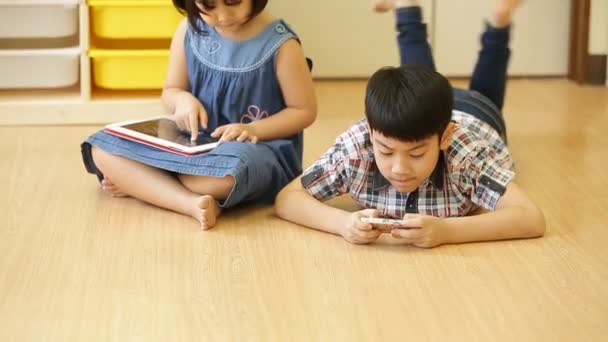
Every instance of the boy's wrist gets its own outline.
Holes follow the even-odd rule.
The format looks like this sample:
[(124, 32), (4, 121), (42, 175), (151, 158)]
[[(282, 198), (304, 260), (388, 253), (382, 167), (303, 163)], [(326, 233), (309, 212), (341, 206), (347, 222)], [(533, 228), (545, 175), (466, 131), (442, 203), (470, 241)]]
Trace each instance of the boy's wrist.
[(454, 230), (452, 223), (453, 222), (452, 218), (448, 217), (444, 218), (441, 218), (441, 224), (442, 236), (441, 241), (442, 239), (442, 244), (449, 244), (457, 242), (457, 231)]

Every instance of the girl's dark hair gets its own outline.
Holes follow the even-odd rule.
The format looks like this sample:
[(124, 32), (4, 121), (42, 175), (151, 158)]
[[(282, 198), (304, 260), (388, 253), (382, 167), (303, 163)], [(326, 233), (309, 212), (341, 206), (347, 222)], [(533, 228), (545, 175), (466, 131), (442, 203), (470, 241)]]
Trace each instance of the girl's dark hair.
[[(187, 15), (190, 25), (196, 32), (201, 33), (200, 27), (196, 24), (200, 18), (200, 14), (205, 12), (200, 10), (196, 4), (196, 0), (172, 0), (175, 8), (181, 13)], [(268, 0), (252, 0), (252, 11), (250, 17), (250, 19), (254, 17), (264, 10), (267, 4)], [(221, 0), (201, 0), (199, 1), (204, 9), (212, 9), (215, 5), (215, 1), (223, 1)], [(226, 3), (234, 2), (232, 1), (222, 0)]]
[(365, 113), (370, 127), (386, 136), (404, 141), (418, 141), (437, 134), (440, 138), (452, 118), (453, 98), (452, 88), (449, 82), (445, 77), (425, 65), (404, 65), (400, 67), (385, 67), (375, 72), (368, 81), (365, 102)]

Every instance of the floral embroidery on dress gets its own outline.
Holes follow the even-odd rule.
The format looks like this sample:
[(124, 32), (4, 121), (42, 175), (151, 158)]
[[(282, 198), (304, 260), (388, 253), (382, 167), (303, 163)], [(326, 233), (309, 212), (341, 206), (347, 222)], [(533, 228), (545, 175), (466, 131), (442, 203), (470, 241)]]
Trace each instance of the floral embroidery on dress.
[(260, 120), (269, 116), (269, 115), (264, 109), (264, 111), (259, 108), (259, 107), (254, 105), (250, 105), (249, 107), (248, 105), (248, 112), (242, 115), (240, 121), (241, 123), (245, 123), (252, 122)]

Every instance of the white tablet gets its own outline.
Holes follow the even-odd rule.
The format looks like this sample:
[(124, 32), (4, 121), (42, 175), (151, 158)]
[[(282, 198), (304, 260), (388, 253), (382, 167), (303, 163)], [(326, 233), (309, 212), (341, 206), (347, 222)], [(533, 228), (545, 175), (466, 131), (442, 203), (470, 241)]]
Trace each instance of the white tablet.
[(190, 132), (179, 130), (173, 116), (159, 116), (149, 118), (124, 121), (110, 124), (105, 127), (104, 131), (113, 135), (130, 140), (182, 155), (193, 155), (206, 152), (216, 147), (219, 139), (211, 137), (208, 132), (201, 130), (196, 141), (192, 142)]

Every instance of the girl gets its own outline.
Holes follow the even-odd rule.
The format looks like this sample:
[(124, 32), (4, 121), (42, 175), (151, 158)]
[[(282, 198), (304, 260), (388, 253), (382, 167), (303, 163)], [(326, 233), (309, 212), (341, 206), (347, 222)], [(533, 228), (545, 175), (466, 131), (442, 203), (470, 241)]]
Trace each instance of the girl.
[(301, 172), (302, 150), (302, 130), (312, 124), (316, 117), (316, 103), (311, 75), (297, 36), (284, 21), (273, 18), (265, 8), (267, 0), (173, 0), (175, 7), (187, 15), (174, 34), (171, 45), (167, 76), (161, 100), (168, 111), (173, 113), (179, 127), (191, 133), (193, 140), (201, 129), (206, 129), (220, 139), (220, 145), (209, 153), (190, 157), (181, 156), (115, 137), (100, 131), (88, 138), (82, 145), (83, 160), (88, 171), (97, 175), (105, 191), (115, 197), (132, 196), (148, 203), (194, 217), (205, 230), (213, 227), (222, 209), (246, 202), (271, 203), (279, 190)]

